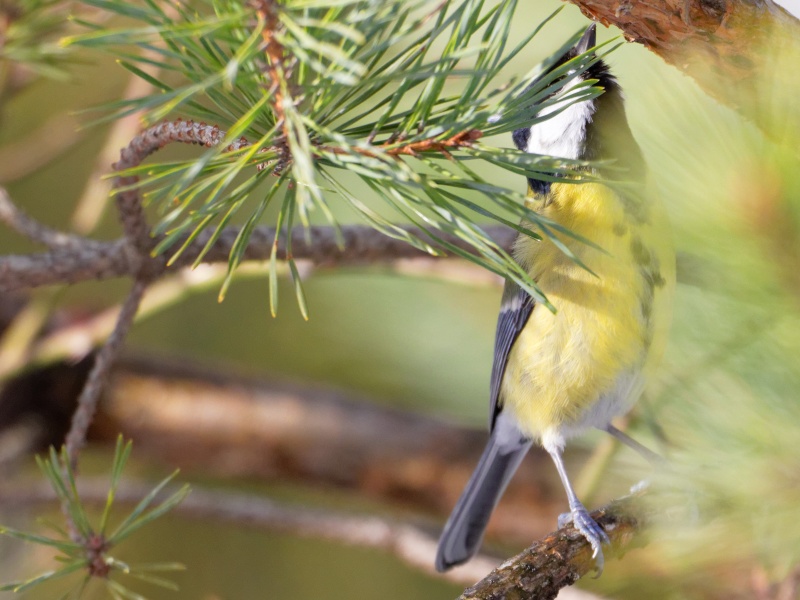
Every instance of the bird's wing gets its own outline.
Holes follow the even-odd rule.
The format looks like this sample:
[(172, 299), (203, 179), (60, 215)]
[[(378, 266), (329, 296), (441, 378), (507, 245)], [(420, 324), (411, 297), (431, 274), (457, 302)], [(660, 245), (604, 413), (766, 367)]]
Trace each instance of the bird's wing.
[(531, 296), (516, 284), (507, 280), (505, 286), (496, 331), (494, 357), (491, 379), (491, 406), (490, 411), (491, 425), (490, 429), (493, 429), (497, 415), (501, 408), (499, 401), (499, 396), (501, 384), (510, 351), (515, 341), (528, 319), (534, 306), (535, 302)]

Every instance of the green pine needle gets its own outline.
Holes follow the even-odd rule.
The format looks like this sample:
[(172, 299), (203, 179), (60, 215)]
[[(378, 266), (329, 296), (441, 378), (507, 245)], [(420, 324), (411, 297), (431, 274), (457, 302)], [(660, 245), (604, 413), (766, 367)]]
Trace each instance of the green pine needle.
[(64, 528), (48, 525), (58, 535), (51, 537), (0, 526), (0, 534), (26, 542), (54, 548), (58, 553), (54, 558), (59, 568), (46, 571), (24, 581), (0, 585), (0, 591), (23, 592), (42, 583), (65, 577), (82, 570), (86, 573), (77, 586), (65, 593), (62, 598), (79, 598), (92, 574), (91, 568), (99, 556), (111, 570), (111, 575), (102, 576), (112, 597), (145, 599), (112, 578), (117, 573), (172, 590), (178, 589), (174, 583), (154, 573), (182, 570), (182, 565), (171, 563), (128, 565), (114, 558), (108, 553), (130, 534), (171, 510), (190, 493), (186, 484), (157, 504), (156, 497), (175, 476), (177, 472), (164, 479), (125, 517), (112, 535), (105, 538), (104, 533), (108, 524), (126, 463), (131, 453), (132, 445), (120, 436), (117, 441), (110, 473), (109, 489), (98, 527), (93, 526), (85, 509), (65, 449), (59, 453), (52, 447), (47, 458), (36, 457), (38, 464), (53, 488), (60, 503), (66, 510), (81, 539), (72, 540)]
[[(107, 104), (103, 109), (109, 119), (144, 110), (146, 121), (192, 117), (226, 129), (228, 140), (244, 136), (254, 144), (242, 152), (222, 153), (225, 143), (190, 161), (152, 164), (129, 171), (141, 174), (143, 192), (163, 215), (153, 230), (165, 236), (155, 250), (162, 253), (180, 240), (172, 261), (209, 226), (214, 233), (204, 253), (258, 185), (268, 181), (267, 199), (279, 198), (278, 235), (285, 235), (296, 217), (306, 229), (317, 214), (337, 228), (336, 203), (345, 204), (374, 229), (436, 255), (448, 250), (515, 281), (548, 305), (531, 278), (488, 238), (478, 223), (488, 220), (552, 240), (574, 260), (574, 255), (555, 235), (572, 235), (542, 221), (525, 207), (522, 191), (527, 175), (547, 181), (567, 178), (591, 180), (592, 164), (529, 155), (510, 148), (497, 148), (477, 141), (463, 145), (451, 143), (455, 136), (476, 130), (487, 136), (502, 135), (555, 115), (540, 116), (557, 101), (550, 95), (563, 84), (563, 78), (584, 70), (599, 59), (594, 52), (578, 56), (536, 80), (533, 72), (520, 80), (506, 75), (510, 65), (523, 63), (526, 50), (556, 11), (511, 49), (505, 44), (521, 3), (517, 0), (305, 0), (273, 4), (274, 16), (261, 15), (251, 4), (214, 0), (172, 17), (156, 3), (133, 0), (90, 0), (92, 5), (126, 18), (126, 29), (89, 28), (85, 34), (71, 37), (67, 44), (112, 52), (129, 72), (146, 79), (157, 91), (141, 98)], [(263, 217), (267, 201), (256, 203), (230, 254), (228, 275), (219, 294), (223, 299), (254, 228)], [(342, 174), (359, 176), (387, 210), (376, 210), (373, 203), (344, 190)], [(488, 182), (478, 175), (477, 161), (514, 173), (512, 188), (505, 187), (506, 178)], [(277, 313), (277, 254), (274, 248), (269, 263), (270, 310)], [(574, 86), (568, 98), (575, 103), (603, 93), (591, 81)], [(266, 180), (255, 168), (265, 148), (280, 177)], [(288, 261), (300, 312), (307, 318), (306, 300), (295, 266)], [(457, 235), (470, 247), (466, 253), (442, 242), (443, 234)], [(420, 240), (404, 231), (408, 224), (425, 225), (430, 239)], [(155, 63), (169, 79), (143, 71)], [(533, 229), (515, 224), (522, 218), (531, 222)], [(137, 58), (140, 48), (149, 50), (149, 58)], [(554, 57), (576, 42), (578, 33)]]

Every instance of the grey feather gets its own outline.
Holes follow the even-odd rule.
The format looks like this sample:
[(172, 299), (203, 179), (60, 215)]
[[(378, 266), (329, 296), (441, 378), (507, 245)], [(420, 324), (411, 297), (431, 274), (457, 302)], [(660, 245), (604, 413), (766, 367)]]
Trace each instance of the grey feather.
[(510, 417), (504, 418), (502, 414), (497, 420), (497, 425), (494, 429), (479, 462), (448, 520), (439, 541), (435, 565), (437, 570), (441, 572), (466, 561), (474, 555), (480, 546), (486, 526), (495, 507), (514, 473), (533, 442), (523, 437)]
[(490, 388), (490, 410), (491, 428), (493, 428), (501, 407), (499, 399), (501, 385), (510, 351), (517, 337), (524, 327), (534, 307), (535, 303), (532, 297), (515, 283), (506, 281), (498, 319), (495, 340), (495, 346)]

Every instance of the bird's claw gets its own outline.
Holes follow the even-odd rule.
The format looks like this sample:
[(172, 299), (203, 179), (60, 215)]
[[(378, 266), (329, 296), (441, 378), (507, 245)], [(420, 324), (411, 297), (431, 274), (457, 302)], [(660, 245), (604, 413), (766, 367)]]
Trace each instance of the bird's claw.
[(602, 573), (604, 565), (604, 557), (602, 549), (602, 544), (609, 544), (610, 540), (605, 532), (594, 520), (583, 505), (578, 505), (573, 507), (571, 512), (559, 515), (558, 522), (558, 527), (562, 528), (571, 523), (584, 537), (589, 543), (592, 549), (592, 557), (595, 561), (596, 573), (595, 578), (599, 577)]

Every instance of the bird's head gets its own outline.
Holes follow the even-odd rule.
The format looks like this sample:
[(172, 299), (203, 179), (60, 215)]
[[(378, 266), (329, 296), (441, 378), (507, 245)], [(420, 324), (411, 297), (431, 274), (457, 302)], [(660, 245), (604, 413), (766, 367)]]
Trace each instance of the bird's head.
[[(529, 153), (578, 160), (618, 159), (636, 175), (641, 167), (639, 150), (630, 132), (625, 115), (621, 89), (605, 61), (597, 59), (581, 72), (578, 67), (567, 71), (550, 84), (561, 84), (547, 99), (556, 101), (534, 115), (535, 122), (529, 126), (516, 129), (512, 136), (514, 143), (518, 149)], [(560, 57), (542, 73), (532, 85), (556, 71), (570, 60), (586, 53), (596, 46), (596, 24), (591, 24), (577, 43)], [(601, 88), (604, 92), (596, 97), (576, 102), (570, 96), (575, 87), (588, 80), (596, 80), (595, 86)], [(549, 183), (528, 179), (534, 192), (545, 193), (549, 190)], [(627, 146), (624, 152), (619, 147), (619, 143)]]

